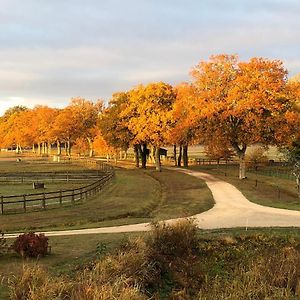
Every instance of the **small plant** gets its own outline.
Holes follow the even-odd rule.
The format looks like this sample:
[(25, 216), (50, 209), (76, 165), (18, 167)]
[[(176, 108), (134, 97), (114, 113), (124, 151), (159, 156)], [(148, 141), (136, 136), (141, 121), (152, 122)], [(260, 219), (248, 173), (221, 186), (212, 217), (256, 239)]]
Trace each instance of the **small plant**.
[(19, 254), (23, 257), (37, 257), (44, 256), (47, 254), (48, 250), (48, 237), (47, 237), (43, 234), (37, 234), (33, 232), (29, 232), (31, 233), (26, 233), (19, 236), (17, 238), (13, 244), (12, 246), (13, 250)]
[(4, 255), (5, 254), (9, 251), (9, 245), (8, 247), (5, 237), (4, 239), (4, 234), (1, 230), (0, 233), (0, 256)]
[(96, 257), (99, 258), (100, 258), (107, 253), (107, 247), (105, 243), (101, 242), (99, 242), (98, 244), (97, 242), (96, 249)]

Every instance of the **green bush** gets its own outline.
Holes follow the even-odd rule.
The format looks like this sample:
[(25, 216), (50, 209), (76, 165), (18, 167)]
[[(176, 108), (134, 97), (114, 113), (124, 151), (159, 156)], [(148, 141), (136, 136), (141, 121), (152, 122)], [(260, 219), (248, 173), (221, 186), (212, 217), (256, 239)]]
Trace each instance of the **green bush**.
[(44, 256), (47, 254), (48, 250), (48, 238), (43, 234), (36, 234), (33, 232), (29, 232), (31, 233), (26, 233), (18, 236), (16, 240), (14, 242), (12, 246), (13, 250), (19, 254), (23, 257), (37, 257)]

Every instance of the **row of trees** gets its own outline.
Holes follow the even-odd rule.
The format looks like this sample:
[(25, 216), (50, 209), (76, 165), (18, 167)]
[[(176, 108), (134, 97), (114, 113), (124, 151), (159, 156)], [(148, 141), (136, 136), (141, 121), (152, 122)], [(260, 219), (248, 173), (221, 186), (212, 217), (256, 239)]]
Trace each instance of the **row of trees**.
[[(187, 152), (189, 144), (198, 143), (205, 144), (208, 152), (217, 154), (219, 158), (225, 157), (233, 150), (240, 160), (240, 178), (245, 178), (245, 154), (248, 146), (257, 143), (281, 145), (289, 145), (298, 140), (300, 130), (299, 110), (300, 88), (299, 81), (287, 81), (287, 72), (281, 61), (258, 58), (253, 58), (246, 62), (240, 61), (236, 55), (218, 55), (200, 63), (191, 70), (192, 82), (179, 84), (175, 87), (163, 82), (137, 86), (131, 90), (114, 94), (105, 109), (102, 101), (95, 103), (79, 98), (75, 99), (64, 109), (54, 109), (46, 107), (37, 107), (31, 110), (20, 108), (7, 111), (1, 120), (0, 129), (1, 141), (6, 145), (14, 144), (18, 147), (31, 144), (36, 145), (38, 153), (45, 152), (54, 142), (60, 154), (60, 144), (65, 143), (68, 155), (73, 144), (89, 148), (91, 156), (94, 149), (121, 150), (127, 151), (128, 147), (133, 147), (137, 166), (146, 167), (146, 157), (151, 146), (157, 169), (160, 170), (160, 148), (164, 145), (174, 145), (174, 156), (180, 164), (182, 158), (185, 166), (188, 162)], [(175, 152), (179, 145), (179, 153)]]
[(57, 148), (57, 155), (61, 154), (63, 144), (66, 154), (71, 156), (71, 148), (73, 144), (81, 145), (83, 144), (89, 146), (90, 154), (93, 155), (94, 138), (99, 134), (99, 129), (97, 129), (97, 122), (99, 118), (99, 114), (103, 111), (103, 101), (98, 101), (95, 103), (81, 98), (71, 99), (70, 105), (63, 109), (52, 108), (45, 106), (38, 106), (33, 109), (29, 109), (21, 106), (17, 106), (7, 110), (0, 120), (0, 139), (2, 148), (15, 147), (17, 152), (21, 152), (23, 147), (32, 147), (32, 150), (38, 154), (49, 154), (53, 145)]

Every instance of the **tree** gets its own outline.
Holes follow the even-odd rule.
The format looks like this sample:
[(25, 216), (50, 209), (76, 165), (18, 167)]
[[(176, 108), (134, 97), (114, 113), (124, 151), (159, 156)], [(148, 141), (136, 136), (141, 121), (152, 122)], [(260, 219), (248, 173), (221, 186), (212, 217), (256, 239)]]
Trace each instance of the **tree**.
[(128, 128), (128, 121), (131, 116), (125, 115), (120, 114), (125, 110), (128, 103), (129, 99), (128, 93), (121, 92), (113, 94), (108, 107), (100, 116), (98, 123), (98, 127), (100, 128), (101, 134), (105, 140), (107, 144), (117, 150), (122, 150), (126, 152), (132, 143), (134, 137), (132, 133)]
[(103, 101), (99, 100), (95, 103), (80, 97), (76, 98), (72, 98), (69, 106), (68, 107), (72, 114), (75, 119), (76, 125), (76, 138), (79, 137), (85, 138), (89, 146), (89, 156), (92, 157), (94, 152), (93, 147), (93, 141), (97, 133), (97, 129), (96, 127), (99, 116), (103, 109)]
[(26, 146), (28, 143), (28, 139), (27, 132), (25, 132), (29, 125), (28, 122), (28, 115), (29, 111), (26, 107), (22, 106), (14, 106), (6, 111), (4, 115), (1, 119), (0, 135), (1, 139), (1, 143), (3, 147), (16, 146), (16, 152), (18, 153), (22, 150), (22, 146)]
[[(168, 142), (174, 145), (174, 155), (175, 165), (181, 166), (181, 161), (183, 157), (183, 163), (185, 167), (188, 167), (188, 145), (192, 143), (195, 138), (196, 131), (195, 116), (195, 92), (194, 87), (190, 84), (186, 83), (182, 83), (175, 87), (176, 95), (176, 99), (173, 106), (172, 114), (172, 118), (174, 123), (169, 132), (168, 137)], [(176, 145), (179, 145), (179, 154), (177, 162), (176, 161)]]
[(272, 144), (281, 144), (287, 142), (287, 137), (295, 134), (299, 125), (299, 115), (292, 110), (295, 99), (295, 91), (289, 87), (287, 80), (287, 73), (281, 61), (258, 58), (253, 58), (246, 62), (239, 62), (236, 55), (218, 55), (211, 57), (209, 61), (200, 62), (192, 71), (198, 102), (199, 121), (203, 136), (209, 140), (217, 136), (227, 140), (239, 158), (240, 170), (239, 175), (240, 179), (246, 178), (245, 171), (245, 153), (248, 146), (255, 143)]
[(175, 92), (172, 86), (162, 82), (148, 84), (147, 86), (140, 85), (129, 92), (129, 104), (123, 115), (131, 116), (128, 123), (128, 128), (134, 135), (134, 140), (136, 144), (151, 144), (155, 149), (155, 161), (157, 170), (161, 172), (160, 157), (160, 148), (165, 142), (169, 131), (172, 125), (172, 119), (171, 117), (173, 104), (176, 96)]

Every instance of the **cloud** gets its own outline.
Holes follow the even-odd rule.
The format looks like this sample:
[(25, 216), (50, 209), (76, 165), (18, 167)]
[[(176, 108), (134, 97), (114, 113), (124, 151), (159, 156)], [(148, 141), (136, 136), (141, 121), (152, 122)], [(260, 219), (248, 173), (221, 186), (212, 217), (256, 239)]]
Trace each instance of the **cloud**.
[(105, 1), (91, 0), (40, 1), (2, 0), (0, 16), (0, 98), (2, 102), (14, 104), (18, 102), (10, 97), (20, 97), (19, 101), (31, 105), (39, 103), (57, 106), (66, 105), (71, 97), (80, 96), (92, 99), (103, 98), (108, 99), (113, 92), (126, 90), (138, 84), (156, 80), (163, 80), (173, 84), (188, 80), (190, 69), (201, 60), (207, 59), (211, 54), (226, 53), (237, 53), (243, 59), (258, 56), (284, 60), (286, 66), (293, 74), (300, 73), (299, 56), (300, 48), (299, 41), (300, 37), (298, 15), (300, 11), (299, 1), (259, 0), (248, 1), (230, 0), (185, 0), (130, 0), (126, 1), (116, 0)]

